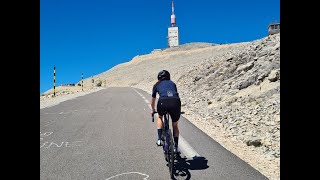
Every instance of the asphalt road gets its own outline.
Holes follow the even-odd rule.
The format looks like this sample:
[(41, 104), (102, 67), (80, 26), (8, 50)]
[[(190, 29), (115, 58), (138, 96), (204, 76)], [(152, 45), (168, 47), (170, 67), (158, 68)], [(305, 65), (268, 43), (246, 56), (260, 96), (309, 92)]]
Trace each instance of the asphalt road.
[[(93, 93), (63, 102), (55, 106), (45, 108), (40, 110), (40, 179), (65, 180), (73, 179), (116, 180), (163, 180), (170, 179), (169, 172), (161, 147), (157, 147), (155, 143), (157, 138), (156, 123), (151, 121), (150, 110), (150, 103), (151, 95), (141, 90), (132, 88), (108, 88)], [(176, 179), (215, 180), (258, 180), (267, 178), (243, 161), (220, 145), (188, 121), (182, 116), (179, 122), (180, 134), (179, 146), (181, 151), (181, 158), (176, 164)]]

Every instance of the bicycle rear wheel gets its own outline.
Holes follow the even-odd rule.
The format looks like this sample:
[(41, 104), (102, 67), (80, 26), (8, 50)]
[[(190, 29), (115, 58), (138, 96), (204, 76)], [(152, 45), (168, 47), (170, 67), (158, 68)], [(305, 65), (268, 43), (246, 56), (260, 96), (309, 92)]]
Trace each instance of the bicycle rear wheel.
[(173, 141), (171, 130), (169, 128), (168, 132), (169, 140), (168, 146), (169, 144), (169, 152), (167, 154), (168, 162), (169, 170), (171, 178), (175, 177), (174, 176), (174, 161), (175, 157), (174, 156)]

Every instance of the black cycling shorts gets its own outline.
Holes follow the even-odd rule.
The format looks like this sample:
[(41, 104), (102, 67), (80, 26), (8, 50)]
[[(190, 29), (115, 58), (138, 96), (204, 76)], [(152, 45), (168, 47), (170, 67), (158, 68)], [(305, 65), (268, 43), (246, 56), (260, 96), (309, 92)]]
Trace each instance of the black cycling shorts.
[(176, 98), (161, 99), (161, 97), (158, 101), (157, 106), (157, 111), (159, 115), (163, 116), (165, 111), (169, 112), (170, 116), (171, 116), (172, 122), (175, 122), (179, 120), (181, 112), (181, 103), (180, 99)]

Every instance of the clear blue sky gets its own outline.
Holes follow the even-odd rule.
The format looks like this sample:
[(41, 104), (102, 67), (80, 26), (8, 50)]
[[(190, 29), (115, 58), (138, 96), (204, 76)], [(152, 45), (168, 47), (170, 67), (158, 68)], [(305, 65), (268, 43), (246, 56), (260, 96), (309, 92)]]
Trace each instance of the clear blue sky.
[[(171, 0), (40, 0), (40, 95), (53, 87), (53, 68), (56, 67), (56, 86), (66, 83), (76, 83), (81, 80), (81, 73), (86, 78), (102, 73), (118, 64), (129, 61), (136, 55), (148, 54), (154, 49), (167, 48), (167, 29), (170, 25), (171, 5)], [(267, 30), (268, 24), (275, 21), (280, 22), (280, 0), (196, 0), (174, 0), (176, 21), (179, 28), (180, 44), (192, 42), (229, 43), (252, 41), (267, 36)]]

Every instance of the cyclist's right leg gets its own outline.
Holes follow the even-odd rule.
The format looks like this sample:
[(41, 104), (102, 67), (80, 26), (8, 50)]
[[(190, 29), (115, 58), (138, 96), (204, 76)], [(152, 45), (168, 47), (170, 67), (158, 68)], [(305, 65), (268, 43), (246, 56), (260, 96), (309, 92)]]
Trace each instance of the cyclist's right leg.
[(179, 131), (178, 124), (178, 120), (174, 122), (173, 123), (173, 136), (175, 137), (179, 137)]
[(174, 99), (176, 100), (172, 100), (171, 109), (170, 113), (172, 120), (173, 131), (173, 135), (175, 146), (175, 152), (178, 153), (179, 153), (178, 147), (179, 135), (178, 120), (179, 122), (181, 111), (181, 103), (180, 99)]
[(161, 137), (162, 137), (163, 125), (162, 119), (163, 115), (164, 110), (165, 112), (165, 108), (164, 104), (161, 99), (159, 99), (157, 105), (158, 118), (157, 121), (157, 132), (158, 136), (157, 143), (155, 143), (159, 146), (163, 145), (162, 139), (163, 140)]
[(158, 115), (157, 123), (157, 127), (158, 139), (156, 144), (159, 146), (163, 145), (161, 137), (162, 137), (162, 127), (163, 125), (162, 120), (162, 116)]
[(173, 136), (175, 145), (174, 148), (175, 153), (179, 153), (178, 147), (179, 135), (178, 120), (174, 122), (173, 123)]

